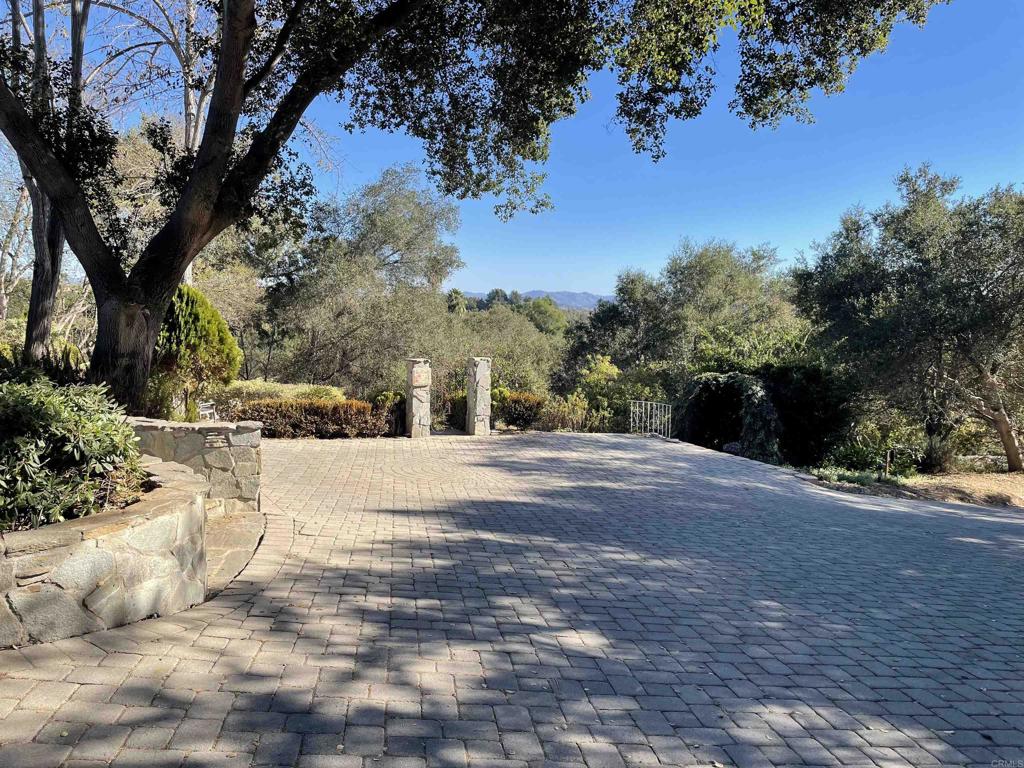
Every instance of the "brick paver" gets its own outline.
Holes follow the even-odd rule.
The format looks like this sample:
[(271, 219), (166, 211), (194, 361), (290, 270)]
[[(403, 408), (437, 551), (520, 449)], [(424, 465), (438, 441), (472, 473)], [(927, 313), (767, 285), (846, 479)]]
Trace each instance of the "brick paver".
[(0, 766), (299, 766), (303, 768), (421, 768), (436, 766), (583, 768), (672, 765), (1024, 765), (1024, 517), (972, 507), (846, 496), (815, 487), (782, 470), (676, 443), (620, 436), (525, 435), (512, 437), (266, 443), (265, 452), (267, 534), (249, 568), (213, 601), (182, 614), (58, 643), (0, 653)]

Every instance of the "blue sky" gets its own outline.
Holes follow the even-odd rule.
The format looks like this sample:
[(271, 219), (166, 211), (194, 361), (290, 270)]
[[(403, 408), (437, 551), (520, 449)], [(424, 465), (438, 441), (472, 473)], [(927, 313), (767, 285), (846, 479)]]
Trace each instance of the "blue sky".
[[(863, 61), (842, 95), (813, 98), (814, 125), (787, 123), (776, 130), (753, 130), (727, 110), (736, 72), (736, 59), (725, 45), (718, 55), (720, 89), (702, 117), (670, 126), (666, 158), (658, 163), (633, 153), (621, 129), (613, 122), (614, 92), (610, 78), (601, 75), (592, 82), (593, 97), (575, 117), (554, 126), (546, 189), (553, 199), (555, 209), (538, 215), (521, 214), (507, 224), (494, 217), (492, 200), (461, 202), (462, 226), (455, 239), (466, 265), (451, 283), (466, 290), (482, 291), (490, 288), (572, 290), (611, 293), (618, 272), (630, 266), (657, 271), (681, 238), (724, 238), (745, 246), (768, 242), (776, 247), (785, 263), (833, 230), (841, 213), (855, 203), (873, 206), (893, 197), (892, 179), (904, 165), (930, 161), (939, 172), (961, 176), (965, 193), (979, 193), (998, 183), (1020, 183), (1024, 172), (1024, 52), (1019, 33), (1024, 27), (1024, 3), (1020, 0), (953, 0), (952, 5), (935, 8), (925, 29), (905, 25), (896, 30), (887, 51)], [(339, 133), (337, 171), (319, 174), (318, 183), (324, 194), (344, 194), (373, 179), (389, 164), (422, 161), (420, 144), (404, 136), (373, 132), (351, 136), (336, 130), (338, 106), (316, 105), (313, 115), (322, 128)]]

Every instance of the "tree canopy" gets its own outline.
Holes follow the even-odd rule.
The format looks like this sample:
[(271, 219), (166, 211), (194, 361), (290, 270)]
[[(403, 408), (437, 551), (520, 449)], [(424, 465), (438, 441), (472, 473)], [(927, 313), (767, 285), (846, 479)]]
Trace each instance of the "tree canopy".
[[(300, 0), (287, 4), (262, 0), (237, 0), (218, 6), (195, 5), (187, 52), (166, 37), (175, 66), (167, 70), (168, 81), (180, 78), (198, 107), (188, 133), (197, 140), (176, 141), (165, 125), (153, 122), (145, 132), (164, 159), (157, 185), (168, 213), (130, 266), (123, 261), (121, 216), (112, 214), (109, 189), (116, 143), (109, 100), (85, 98), (82, 60), (93, 50), (109, 57), (115, 24), (89, 24), (90, 1), (72, 6), (69, 51), (51, 51), (54, 61), (28, 56), (21, 42), (21, 8), (13, 14), (11, 43), (0, 52), (0, 128), (59, 216), (67, 240), (88, 274), (100, 311), (92, 376), (110, 381), (120, 398), (137, 405), (147, 374), (161, 317), (189, 263), (222, 231), (260, 210), (260, 200), (300, 202), (307, 187), (287, 148), (310, 104), (323, 94), (340, 100), (347, 128), (403, 131), (424, 142), (427, 168), (443, 193), (461, 197), (497, 194), (501, 211), (544, 206), (537, 167), (547, 156), (550, 124), (573, 113), (587, 95), (587, 75), (610, 67), (619, 82), (617, 116), (636, 149), (660, 156), (668, 119), (696, 117), (705, 106), (715, 85), (715, 56), (728, 29), (737, 37), (741, 68), (731, 108), (753, 125), (771, 125), (788, 115), (807, 119), (806, 102), (814, 89), (837, 93), (861, 58), (884, 47), (896, 22), (922, 23), (935, 0), (866, 0), (856, 3), (822, 3), (815, 0), (596, 0), (569, 2), (490, 0)], [(133, 14), (132, 8), (104, 2), (107, 12)]]
[(924, 165), (915, 171), (906, 170), (896, 179), (901, 201), (870, 211), (855, 208), (844, 217), (839, 230), (817, 248), (818, 260), (796, 272), (799, 304), (820, 327), (821, 336), (834, 346), (835, 356), (859, 374), (866, 385), (920, 411), (927, 421), (936, 453), (962, 414), (974, 417), (996, 430), (1013, 470), (1023, 469), (1013, 413), (1024, 392), (1024, 317), (1019, 309), (1024, 305), (1024, 195), (1011, 187), (997, 187), (978, 197), (954, 198), (960, 181), (940, 176)]

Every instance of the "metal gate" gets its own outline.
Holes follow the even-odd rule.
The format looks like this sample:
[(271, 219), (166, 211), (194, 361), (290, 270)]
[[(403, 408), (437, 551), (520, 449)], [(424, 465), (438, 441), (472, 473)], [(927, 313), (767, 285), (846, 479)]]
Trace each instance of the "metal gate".
[(672, 420), (672, 406), (667, 403), (648, 401), (631, 400), (629, 403), (630, 407), (630, 434), (649, 435), (655, 435), (667, 438), (671, 438)]

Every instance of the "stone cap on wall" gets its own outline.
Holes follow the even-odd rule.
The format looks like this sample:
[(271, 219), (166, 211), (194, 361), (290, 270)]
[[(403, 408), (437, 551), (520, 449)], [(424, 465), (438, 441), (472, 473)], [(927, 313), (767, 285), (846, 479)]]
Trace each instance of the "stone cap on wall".
[(203, 433), (208, 432), (253, 432), (262, 429), (262, 422), (256, 421), (242, 421), (238, 422), (218, 421), (181, 422), (133, 416), (127, 419), (134, 426), (153, 429), (172, 430), (185, 430)]
[(184, 465), (158, 460), (144, 455), (142, 464), (150, 478), (158, 487), (144, 493), (138, 501), (121, 509), (104, 511), (93, 515), (50, 524), (36, 529), (0, 533), (0, 556), (10, 556), (33, 553), (69, 546), (140, 525), (166, 514), (176, 513), (180, 501), (198, 496), (206, 498), (211, 486), (207, 480)]

